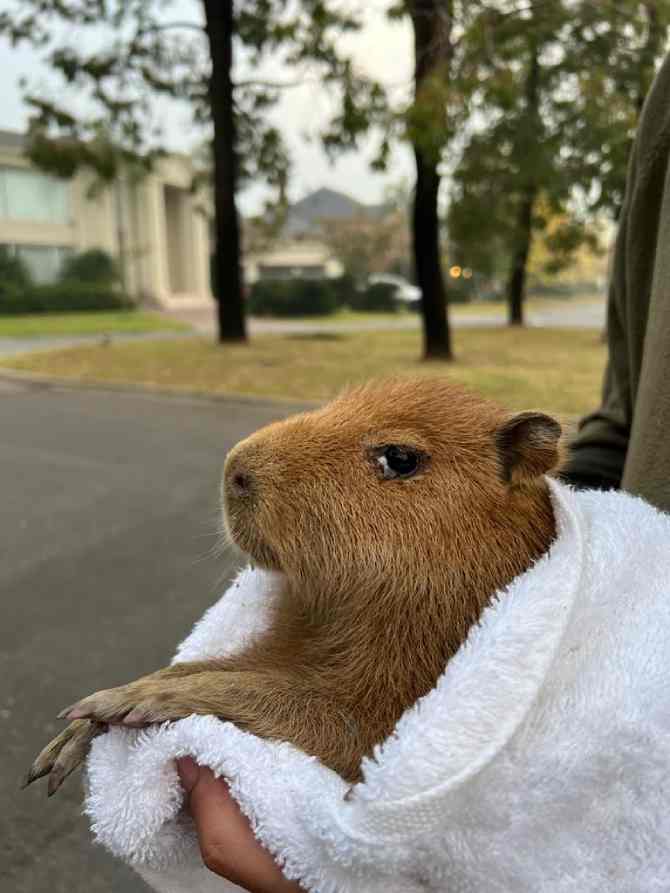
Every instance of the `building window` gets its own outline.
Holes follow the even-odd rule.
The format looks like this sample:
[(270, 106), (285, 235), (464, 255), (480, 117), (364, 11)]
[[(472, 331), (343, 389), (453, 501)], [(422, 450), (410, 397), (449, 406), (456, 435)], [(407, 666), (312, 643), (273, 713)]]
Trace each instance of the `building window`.
[(69, 182), (36, 171), (12, 167), (0, 167), (0, 217), (11, 220), (21, 220), (39, 223), (66, 224), (70, 222)]
[(57, 246), (13, 245), (3, 245), (12, 254), (19, 257), (25, 265), (33, 282), (40, 284), (48, 284), (58, 280), (65, 260), (72, 252), (70, 248)]

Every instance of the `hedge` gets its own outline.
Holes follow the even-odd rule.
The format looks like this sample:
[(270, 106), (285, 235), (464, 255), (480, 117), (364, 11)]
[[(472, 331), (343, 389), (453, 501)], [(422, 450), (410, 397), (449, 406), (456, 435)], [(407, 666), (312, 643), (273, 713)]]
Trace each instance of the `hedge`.
[(349, 274), (345, 273), (340, 276), (328, 280), (333, 290), (339, 307), (351, 306), (352, 296), (357, 292), (357, 286), (354, 277)]
[(386, 283), (372, 284), (363, 289), (357, 289), (352, 278), (347, 275), (335, 279), (315, 280), (304, 279), (264, 280), (258, 281), (252, 286), (248, 301), (248, 309), (251, 315), (284, 317), (330, 315), (345, 305), (356, 311), (371, 312), (396, 312), (401, 305), (396, 296), (396, 287)]
[(368, 312), (396, 312), (399, 308), (399, 302), (396, 297), (397, 287), (389, 283), (380, 282), (371, 284), (361, 291), (352, 291), (348, 303), (352, 310)]
[(78, 311), (113, 310), (122, 310), (129, 309), (134, 305), (129, 298), (106, 284), (74, 282), (59, 282), (54, 284), (32, 285), (22, 288), (15, 285), (0, 288), (0, 315)]
[(73, 282), (103, 284), (110, 285), (119, 281), (119, 273), (116, 261), (110, 254), (101, 249), (91, 249), (73, 255), (65, 259), (59, 279), (62, 282)]
[(252, 286), (248, 302), (248, 308), (251, 315), (286, 317), (312, 315), (329, 315), (335, 313), (339, 306), (336, 291), (330, 280), (290, 279), (292, 280), (260, 280)]
[(31, 282), (30, 274), (24, 261), (19, 257), (14, 254), (10, 253), (6, 246), (0, 244), (0, 294), (6, 289), (22, 289), (29, 286)]

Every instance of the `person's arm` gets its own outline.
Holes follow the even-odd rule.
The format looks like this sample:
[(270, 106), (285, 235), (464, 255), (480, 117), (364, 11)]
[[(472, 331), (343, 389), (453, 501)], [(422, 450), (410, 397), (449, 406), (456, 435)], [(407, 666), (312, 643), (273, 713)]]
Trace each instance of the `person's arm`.
[(608, 302), (608, 364), (601, 407), (583, 420), (571, 448), (564, 476), (569, 483), (609, 488), (621, 486), (667, 508), (669, 501), (667, 483), (667, 433), (668, 329), (668, 272), (667, 253), (670, 206), (668, 176), (670, 165), (670, 53), (657, 74), (642, 111), (627, 173), (626, 192), (620, 219), (611, 272)]
[(567, 461), (560, 475), (562, 480), (581, 489), (619, 489), (621, 485), (628, 447), (630, 432), (630, 422), (616, 385), (615, 376), (609, 363), (604, 377), (602, 407), (580, 421), (578, 434), (570, 444)]
[(225, 780), (214, 776), (210, 769), (198, 766), (190, 757), (178, 760), (179, 777), (188, 799), (188, 807), (196, 826), (203, 861), (209, 870), (234, 883), (251, 893), (305, 893), (300, 885), (286, 879), (272, 857), (256, 839), (247, 820), (230, 794)]
[(627, 283), (628, 274), (627, 267), (628, 236), (631, 198), (635, 182), (636, 153), (634, 149), (629, 164), (626, 199), (621, 213), (610, 273), (607, 310), (607, 327), (608, 361), (603, 383), (601, 405), (599, 409), (582, 419), (576, 436), (570, 444), (568, 458), (561, 475), (565, 482), (581, 488), (620, 489), (628, 447), (632, 417), (631, 351), (629, 342), (631, 338), (630, 323), (626, 327)]

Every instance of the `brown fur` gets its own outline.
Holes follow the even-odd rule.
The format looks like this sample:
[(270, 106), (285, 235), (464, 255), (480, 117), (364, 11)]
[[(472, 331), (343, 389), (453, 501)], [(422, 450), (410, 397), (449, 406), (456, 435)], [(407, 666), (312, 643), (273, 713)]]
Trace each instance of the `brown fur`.
[[(223, 483), (226, 522), (231, 538), (259, 565), (284, 572), (287, 582), (267, 634), (239, 655), (226, 661), (178, 665), (128, 685), (89, 697), (69, 711), (70, 717), (143, 723), (199, 713), (220, 715), (259, 735), (290, 741), (352, 781), (358, 778), (361, 758), (390, 733), (403, 711), (430, 690), (492, 596), (543, 554), (555, 536), (554, 518), (544, 474), (559, 464), (559, 425), (537, 412), (511, 417), (498, 406), (442, 380), (389, 380), (352, 390), (324, 408), (266, 427), (239, 444), (227, 458)], [(391, 443), (418, 450), (424, 456), (418, 474), (408, 479), (382, 479), (376, 449)], [(32, 768), (35, 776), (49, 772), (44, 762)]]

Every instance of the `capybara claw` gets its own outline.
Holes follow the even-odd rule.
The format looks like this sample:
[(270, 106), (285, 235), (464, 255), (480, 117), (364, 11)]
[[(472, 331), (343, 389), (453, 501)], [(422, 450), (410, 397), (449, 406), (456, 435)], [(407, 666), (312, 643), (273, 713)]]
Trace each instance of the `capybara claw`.
[(107, 729), (105, 725), (87, 720), (78, 720), (73, 722), (45, 747), (33, 763), (22, 784), (24, 789), (38, 779), (48, 775), (48, 796), (53, 796), (65, 780), (86, 758), (92, 740)]

